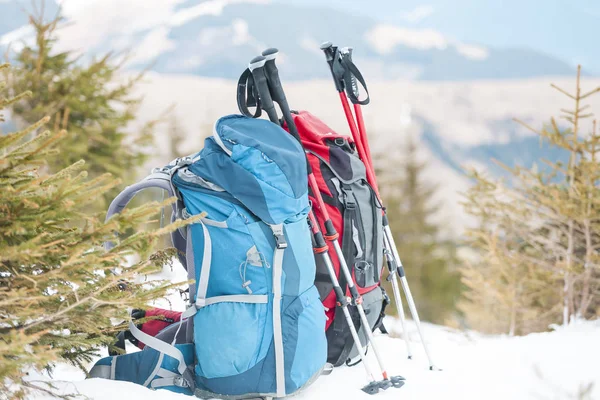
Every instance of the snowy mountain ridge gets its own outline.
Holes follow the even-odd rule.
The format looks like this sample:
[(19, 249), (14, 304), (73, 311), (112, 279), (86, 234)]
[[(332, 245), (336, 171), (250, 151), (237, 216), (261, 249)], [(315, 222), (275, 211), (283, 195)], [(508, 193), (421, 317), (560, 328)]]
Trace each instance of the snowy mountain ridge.
[[(53, 16), (60, 3), (67, 23), (59, 32), (60, 40), (57, 45), (60, 50), (75, 50), (90, 56), (110, 51), (130, 51), (129, 67), (135, 69), (151, 65), (156, 72), (185, 74), (234, 79), (239, 73), (239, 66), (244, 65), (257, 53), (268, 47), (279, 47), (282, 52), (281, 63), (287, 66), (282, 72), (283, 78), (298, 80), (328, 77), (328, 71), (318, 45), (327, 39), (342, 46), (350, 45), (356, 48), (355, 57), (365, 74), (378, 79), (461, 80), (496, 78), (521, 78), (572, 73), (573, 67), (562, 60), (532, 49), (520, 48), (497, 48), (457, 40), (434, 29), (415, 26), (406, 21), (397, 23), (383, 22), (364, 15), (354, 14), (320, 5), (304, 6), (266, 0), (87, 0), (83, 2), (59, 0), (48, 0), (45, 15)], [(0, 47), (11, 46), (15, 49), (32, 38), (24, 10), (28, 8), (18, 2), (0, 2)]]

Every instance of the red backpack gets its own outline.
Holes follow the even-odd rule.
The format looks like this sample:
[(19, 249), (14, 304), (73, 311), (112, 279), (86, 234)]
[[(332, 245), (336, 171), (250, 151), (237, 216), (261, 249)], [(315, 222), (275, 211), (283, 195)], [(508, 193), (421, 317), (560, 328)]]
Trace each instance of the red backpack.
[[(359, 292), (363, 297), (363, 304), (371, 329), (374, 330), (381, 324), (389, 299), (380, 284), (383, 264), (383, 234), (381, 205), (367, 181), (365, 166), (358, 156), (352, 138), (335, 132), (320, 120), (307, 111), (292, 114), (326, 207), (335, 228), (339, 234), (342, 250)], [(351, 335), (340, 308), (336, 306), (336, 296), (326, 268), (320, 257), (316, 257), (317, 267), (315, 282), (320, 294), (328, 319), (326, 326), (328, 345), (328, 361), (337, 367), (357, 355)], [(347, 293), (347, 283), (344, 275), (340, 273), (340, 264), (332, 243), (328, 242), (330, 255), (341, 286)], [(361, 326), (360, 319), (355, 309), (351, 308), (352, 316), (363, 346), (368, 343)], [(318, 207), (315, 199), (309, 191), (309, 197), (312, 202), (315, 215), (320, 222), (321, 228), (325, 233), (323, 214)]]

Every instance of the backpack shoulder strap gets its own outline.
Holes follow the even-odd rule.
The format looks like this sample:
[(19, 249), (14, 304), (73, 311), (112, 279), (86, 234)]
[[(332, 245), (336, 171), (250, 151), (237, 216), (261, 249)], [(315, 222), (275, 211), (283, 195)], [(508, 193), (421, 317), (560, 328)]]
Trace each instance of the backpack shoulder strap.
[(106, 219), (107, 222), (114, 214), (120, 213), (135, 196), (141, 191), (148, 188), (159, 188), (167, 191), (171, 197), (176, 195), (170, 181), (170, 175), (166, 172), (154, 172), (138, 183), (128, 186), (112, 200), (107, 212)]
[[(159, 170), (151, 174), (139, 182), (127, 187), (113, 199), (107, 211), (106, 222), (114, 215), (121, 212), (136, 195), (143, 190), (150, 188), (158, 188), (167, 191), (170, 197), (175, 197), (177, 194), (171, 182), (171, 173), (167, 170)], [(183, 266), (187, 269), (186, 258), (185, 260), (186, 239), (183, 233), (176, 229), (171, 235), (173, 246), (178, 250), (178, 257)], [(172, 204), (173, 211), (172, 216), (172, 221), (179, 217), (183, 208), (182, 200), (179, 200)], [(104, 246), (107, 251), (115, 246), (112, 242), (105, 242)]]

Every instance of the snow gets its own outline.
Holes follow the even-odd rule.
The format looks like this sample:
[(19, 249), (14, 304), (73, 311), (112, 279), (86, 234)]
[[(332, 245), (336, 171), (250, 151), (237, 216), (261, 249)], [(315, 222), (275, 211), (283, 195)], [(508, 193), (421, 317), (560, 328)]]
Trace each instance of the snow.
[[(390, 375), (403, 375), (407, 383), (400, 389), (391, 388), (378, 394), (376, 399), (459, 399), (463, 400), (498, 399), (578, 399), (577, 392), (589, 384), (594, 384), (596, 396), (600, 379), (597, 366), (600, 357), (600, 321), (577, 321), (566, 327), (558, 327), (553, 332), (537, 333), (521, 337), (511, 337), (504, 335), (485, 335), (471, 331), (460, 331), (441, 326), (423, 323), (423, 331), (435, 363), (442, 371), (430, 371), (415, 325), (409, 321), (407, 329), (414, 355), (412, 360), (407, 360), (405, 343), (399, 336), (400, 322), (392, 319), (385, 322), (392, 335), (376, 334), (376, 342), (380, 349)], [(85, 380), (82, 372), (73, 367), (62, 364), (57, 366), (52, 381), (62, 394), (82, 394), (93, 400), (177, 400), (191, 397), (162, 390), (154, 391), (132, 383), (94, 379)], [(336, 368), (330, 375), (321, 377), (311, 386), (294, 398), (298, 400), (373, 399), (359, 389), (368, 383), (363, 366), (359, 365)], [(176, 292), (168, 298), (154, 305), (183, 311), (184, 303)], [(179, 281), (185, 281), (185, 272), (177, 263), (172, 270), (165, 270), (160, 277)], [(367, 357), (373, 371), (378, 371), (372, 350)], [(36, 395), (35, 399), (50, 399), (46, 396)], [(101, 356), (108, 355), (104, 349)], [(130, 346), (128, 352), (136, 348)], [(50, 378), (37, 376), (46, 380)]]

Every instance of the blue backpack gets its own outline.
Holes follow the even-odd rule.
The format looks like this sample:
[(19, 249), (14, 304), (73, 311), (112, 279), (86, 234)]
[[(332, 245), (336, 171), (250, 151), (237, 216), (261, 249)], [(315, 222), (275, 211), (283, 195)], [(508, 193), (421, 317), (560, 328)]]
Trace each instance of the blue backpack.
[(315, 266), (310, 232), (306, 219), (310, 205), (308, 200), (305, 154), (299, 143), (280, 127), (268, 121), (232, 115), (217, 120), (212, 137), (206, 138), (204, 149), (192, 156), (178, 159), (118, 195), (109, 208), (107, 218), (122, 210), (137, 192), (149, 187), (160, 187), (179, 199), (173, 207), (173, 218), (187, 218), (207, 211), (207, 218), (172, 233), (172, 240), (191, 279), (189, 308), (182, 314), (181, 322), (170, 326), (154, 338), (142, 332), (130, 321), (129, 327), (134, 337), (147, 346), (141, 352), (99, 359), (90, 372), (90, 376), (134, 382), (152, 388), (162, 388), (203, 398), (240, 399), (254, 397), (279, 398), (296, 393), (314, 381), (321, 373), (326, 361), (325, 312), (314, 284)]

